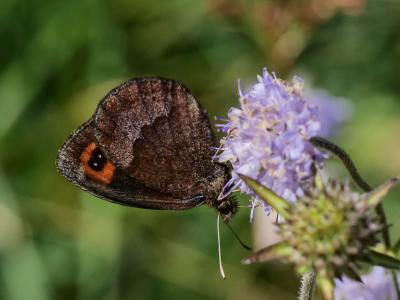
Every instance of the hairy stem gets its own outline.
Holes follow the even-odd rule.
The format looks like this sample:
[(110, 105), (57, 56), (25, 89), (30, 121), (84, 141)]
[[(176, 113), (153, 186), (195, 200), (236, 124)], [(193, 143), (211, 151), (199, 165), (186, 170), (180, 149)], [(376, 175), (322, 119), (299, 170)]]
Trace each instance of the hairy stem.
[(313, 299), (314, 288), (315, 284), (315, 274), (313, 271), (303, 275), (301, 279), (301, 285), (299, 293), (299, 300), (309, 300)]

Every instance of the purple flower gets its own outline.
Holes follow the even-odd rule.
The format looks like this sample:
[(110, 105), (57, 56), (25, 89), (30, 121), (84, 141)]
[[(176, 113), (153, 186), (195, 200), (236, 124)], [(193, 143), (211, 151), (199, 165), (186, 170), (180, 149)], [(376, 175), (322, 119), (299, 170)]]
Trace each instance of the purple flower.
[(304, 98), (312, 105), (318, 107), (317, 119), (321, 124), (319, 135), (324, 137), (328, 137), (333, 135), (341, 124), (350, 119), (353, 110), (350, 102), (346, 99), (333, 96), (323, 90), (310, 90), (305, 92)]
[[(263, 203), (240, 179), (237, 174), (247, 175), (263, 184), (288, 201), (294, 201), (305, 194), (302, 188), (303, 184), (310, 183), (313, 179), (315, 166), (320, 166), (327, 157), (309, 142), (310, 138), (319, 134), (321, 125), (317, 117), (317, 107), (310, 105), (302, 96), (303, 81), (295, 76), (291, 82), (286, 82), (277, 78), (263, 69), (263, 76), (258, 76), (258, 83), (254, 84), (247, 93), (243, 93), (239, 85), (240, 108), (230, 108), (227, 123), (217, 125), (227, 136), (221, 140), (221, 151), (215, 155), (218, 162), (229, 162), (233, 165), (232, 179), (228, 182), (220, 196), (221, 198), (225, 197), (232, 191), (238, 188), (244, 193), (254, 197), (253, 206), (259, 203)], [(266, 211), (270, 212), (270, 207), (265, 207)]]
[(345, 276), (342, 281), (338, 280), (335, 281), (336, 286), (335, 291), (335, 300), (376, 300), (380, 299), (391, 300), (397, 299), (396, 293), (393, 281), (391, 275), (388, 271), (381, 267), (376, 266), (372, 268), (371, 272), (367, 274), (362, 276), (363, 283), (358, 282), (350, 279)]

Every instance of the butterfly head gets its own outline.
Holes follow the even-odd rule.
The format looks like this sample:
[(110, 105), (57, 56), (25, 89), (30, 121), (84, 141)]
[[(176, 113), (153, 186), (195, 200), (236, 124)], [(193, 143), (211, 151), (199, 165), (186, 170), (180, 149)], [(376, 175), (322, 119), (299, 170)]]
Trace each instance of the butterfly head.
[(216, 207), (224, 222), (228, 223), (237, 211), (238, 209), (237, 201), (232, 197), (228, 197), (219, 202), (217, 206)]

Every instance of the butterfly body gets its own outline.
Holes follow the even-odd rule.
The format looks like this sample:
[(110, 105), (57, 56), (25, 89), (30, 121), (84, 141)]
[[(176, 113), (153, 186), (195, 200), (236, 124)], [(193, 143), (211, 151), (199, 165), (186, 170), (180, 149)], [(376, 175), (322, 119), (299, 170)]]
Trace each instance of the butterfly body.
[(93, 116), (85, 123), (72, 133), (58, 152), (56, 164), (61, 174), (69, 180), (94, 195), (112, 202), (137, 207), (153, 209), (183, 210), (206, 204), (217, 209), (227, 222), (236, 211), (236, 204), (230, 199), (218, 200), (218, 195), (230, 177), (229, 167), (212, 161), (213, 149), (216, 143), (206, 111), (198, 103), (187, 88), (180, 83), (172, 80), (155, 77), (132, 79), (110, 91), (100, 102)]

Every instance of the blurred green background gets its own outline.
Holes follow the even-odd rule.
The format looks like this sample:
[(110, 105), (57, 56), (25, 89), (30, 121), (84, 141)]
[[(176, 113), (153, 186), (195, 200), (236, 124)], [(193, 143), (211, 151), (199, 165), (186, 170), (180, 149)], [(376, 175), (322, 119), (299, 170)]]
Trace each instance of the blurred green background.
[[(236, 242), (226, 227), (222, 227), (222, 247), (227, 279), (221, 280), (218, 270), (216, 235), (216, 212), (204, 206), (185, 212), (150, 211), (119, 206), (94, 198), (70, 184), (56, 172), (54, 163), (56, 152), (70, 132), (91, 116), (97, 103), (108, 90), (132, 76), (159, 75), (180, 80), (190, 87), (211, 116), (225, 116), (228, 108), (237, 104), (237, 79), (241, 78), (244, 85), (254, 82), (265, 65), (283, 79), (296, 74), (304, 75), (309, 85), (327, 90), (332, 94), (350, 99), (354, 106), (354, 116), (334, 139), (352, 154), (363, 175), (374, 185), (400, 172), (400, 2), (396, 0), (283, 0), (279, 1), (213, 0), (206, 1), (178, 0), (119, 0), (109, 1), (77, 0), (63, 1), (45, 0), (29, 1), (1, 0), (0, 6), (0, 299), (296, 299), (298, 282), (290, 267), (274, 264), (255, 266), (241, 266), (239, 260), (248, 253)], [(400, 237), (400, 188), (396, 188), (385, 203), (394, 239)], [(242, 209), (231, 224), (245, 240), (252, 241), (252, 228), (248, 221), (248, 209)], [(347, 173), (334, 161), (329, 167), (338, 177), (347, 178)]]

